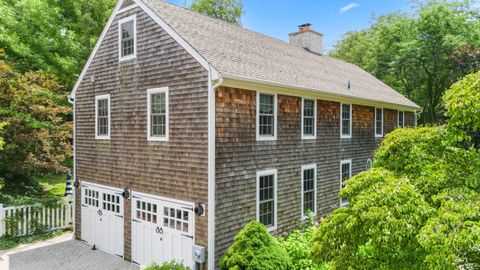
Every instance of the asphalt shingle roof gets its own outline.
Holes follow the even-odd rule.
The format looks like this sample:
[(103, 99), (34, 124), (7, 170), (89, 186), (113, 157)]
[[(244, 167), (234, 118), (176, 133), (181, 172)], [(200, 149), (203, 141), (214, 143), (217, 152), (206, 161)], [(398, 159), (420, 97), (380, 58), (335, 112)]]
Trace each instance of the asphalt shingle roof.
[[(160, 0), (141, 0), (166, 23), (171, 27), (221, 74), (258, 80), (294, 87), (304, 88), (341, 96), (405, 106), (420, 109), (420, 107), (372, 75), (357, 66), (335, 58), (324, 55), (317, 55), (309, 52), (304, 49), (280, 40), (276, 39), (188, 10)], [(351, 81), (351, 90), (347, 90), (348, 81)]]

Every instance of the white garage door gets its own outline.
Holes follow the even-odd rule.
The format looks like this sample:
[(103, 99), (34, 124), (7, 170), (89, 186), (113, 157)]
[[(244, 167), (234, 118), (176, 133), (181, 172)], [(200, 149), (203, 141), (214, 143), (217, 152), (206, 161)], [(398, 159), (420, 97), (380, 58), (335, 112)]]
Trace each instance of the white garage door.
[(133, 262), (141, 265), (161, 264), (167, 261), (175, 260), (193, 268), (194, 224), (194, 203), (183, 202), (135, 192), (132, 193), (132, 258)]
[(102, 251), (121, 257), (123, 257), (124, 239), (124, 203), (121, 190), (115, 188), (94, 184), (82, 182), (81, 227), (81, 236), (82, 240)]

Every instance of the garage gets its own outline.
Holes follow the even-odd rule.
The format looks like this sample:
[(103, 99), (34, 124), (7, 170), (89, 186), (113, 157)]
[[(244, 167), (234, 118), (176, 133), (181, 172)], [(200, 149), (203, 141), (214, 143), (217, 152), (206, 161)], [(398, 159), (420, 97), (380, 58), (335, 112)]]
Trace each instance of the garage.
[(136, 192), (132, 192), (132, 258), (133, 262), (140, 265), (161, 264), (168, 261), (175, 260), (181, 262), (186, 266), (193, 267), (193, 247), (195, 242), (194, 235), (195, 226), (194, 221), (194, 203), (184, 202)]
[(82, 183), (81, 204), (81, 239), (88, 244), (107, 253), (115, 255), (119, 257), (123, 257), (124, 241), (124, 203), (122, 194), (122, 190), (116, 188), (85, 182)]

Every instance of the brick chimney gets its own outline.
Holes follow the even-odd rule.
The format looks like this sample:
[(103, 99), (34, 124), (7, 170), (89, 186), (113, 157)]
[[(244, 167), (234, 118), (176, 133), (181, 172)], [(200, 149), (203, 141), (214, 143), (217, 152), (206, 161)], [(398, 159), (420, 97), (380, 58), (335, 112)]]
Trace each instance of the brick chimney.
[(289, 33), (289, 43), (303, 48), (308, 51), (312, 53), (319, 54), (319, 55), (323, 54), (323, 34), (310, 29), (311, 23), (307, 23), (298, 26), (298, 31), (293, 33)]

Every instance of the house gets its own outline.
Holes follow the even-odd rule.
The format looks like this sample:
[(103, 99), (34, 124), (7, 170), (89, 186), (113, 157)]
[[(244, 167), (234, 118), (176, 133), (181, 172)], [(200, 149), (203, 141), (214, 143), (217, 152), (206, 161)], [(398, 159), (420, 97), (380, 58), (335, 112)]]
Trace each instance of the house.
[(417, 105), (358, 67), (325, 55), (322, 51), (322, 35), (310, 29), (310, 24), (301, 25), (299, 31), (289, 35), (289, 44), (158, 0), (125, 0), (118, 3), (73, 90), (71, 98), (74, 102), (74, 177), (76, 185), (75, 236), (96, 248), (141, 265), (175, 259), (193, 267), (205, 263), (212, 270), (233, 240), (234, 235), (250, 220), (260, 220), (274, 235), (286, 232), (298, 225), (310, 212), (318, 218), (349, 202), (338, 198), (338, 193), (344, 180), (370, 167), (372, 154), (384, 135), (397, 127), (416, 126)]

